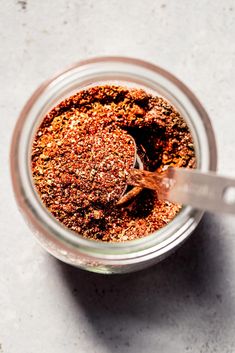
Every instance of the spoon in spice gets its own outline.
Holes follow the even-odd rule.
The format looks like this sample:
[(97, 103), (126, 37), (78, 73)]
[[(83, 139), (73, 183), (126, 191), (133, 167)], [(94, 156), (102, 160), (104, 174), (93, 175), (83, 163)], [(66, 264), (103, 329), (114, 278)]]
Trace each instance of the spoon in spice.
[(190, 205), (196, 208), (213, 212), (230, 213), (235, 214), (235, 179), (219, 176), (213, 172), (204, 173), (198, 170), (171, 167), (162, 173), (145, 171), (139, 157), (136, 151), (136, 158), (134, 168), (130, 171), (130, 175), (126, 184), (134, 186), (129, 192), (123, 194), (117, 204), (119, 205), (123, 205), (139, 194), (143, 188), (147, 188), (157, 191), (158, 198), (162, 200), (166, 200), (177, 203)]

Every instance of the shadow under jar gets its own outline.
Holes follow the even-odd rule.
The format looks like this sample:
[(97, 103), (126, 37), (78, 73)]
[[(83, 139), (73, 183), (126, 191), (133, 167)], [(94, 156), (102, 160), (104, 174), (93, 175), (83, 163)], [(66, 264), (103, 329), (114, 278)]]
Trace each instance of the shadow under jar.
[(32, 143), (36, 132), (45, 115), (60, 102), (80, 91), (89, 87), (103, 85), (117, 85), (143, 89), (155, 96), (161, 96), (174, 106), (181, 115), (190, 129), (193, 139), (198, 169), (205, 172), (210, 170), (215, 172), (217, 160), (215, 137), (207, 113), (192, 92), (181, 82), (165, 70), (146, 62), (135, 59), (119, 57), (103, 57), (87, 60), (76, 64), (49, 80), (39, 87), (26, 104), (17, 122), (12, 140), (11, 153), (11, 170), (14, 192), (19, 207), (40, 243), (46, 250), (57, 258), (67, 263), (90, 271), (107, 274), (112, 273), (124, 273), (142, 269), (163, 259), (175, 250), (193, 231), (204, 213), (189, 206), (183, 206), (181, 210), (172, 221), (158, 231), (139, 239), (116, 243), (97, 241), (86, 239), (65, 227), (52, 216), (43, 205), (36, 191), (32, 177), (31, 160)]

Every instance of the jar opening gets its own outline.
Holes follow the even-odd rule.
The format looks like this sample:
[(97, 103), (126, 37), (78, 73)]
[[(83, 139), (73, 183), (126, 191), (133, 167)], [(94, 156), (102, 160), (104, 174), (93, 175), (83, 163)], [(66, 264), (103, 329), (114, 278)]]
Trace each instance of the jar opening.
[(163, 97), (178, 110), (190, 128), (193, 137), (196, 153), (198, 169), (205, 171), (216, 169), (216, 148), (214, 134), (207, 113), (194, 95), (185, 85), (168, 72), (158, 67), (143, 61), (129, 58), (113, 57), (91, 59), (77, 64), (48, 81), (37, 90), (25, 106), (17, 123), (14, 134), (11, 152), (11, 169), (14, 189), (21, 208), (33, 225), (52, 238), (58, 238), (63, 242), (80, 249), (83, 253), (94, 253), (98, 256), (115, 257), (136, 257), (137, 251), (140, 257), (146, 253), (160, 251), (169, 246), (174, 247), (177, 241), (182, 240), (186, 235), (188, 230), (197, 224), (202, 215), (201, 211), (195, 210), (188, 206), (184, 206), (174, 219), (167, 225), (154, 233), (140, 239), (132, 240), (121, 243), (111, 243), (101, 242), (85, 239), (61, 225), (46, 209), (42, 204), (36, 191), (32, 180), (31, 167), (31, 151), (32, 141), (36, 130), (45, 115), (62, 100), (85, 88), (104, 84), (112, 84), (143, 89), (148, 92)]

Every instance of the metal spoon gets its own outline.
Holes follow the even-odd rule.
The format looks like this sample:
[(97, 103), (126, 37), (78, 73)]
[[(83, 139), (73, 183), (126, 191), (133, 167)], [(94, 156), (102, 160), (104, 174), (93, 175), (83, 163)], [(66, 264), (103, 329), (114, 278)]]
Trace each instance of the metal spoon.
[[(134, 188), (122, 196), (118, 202), (120, 206), (137, 196), (142, 189), (145, 188), (156, 190), (159, 199), (166, 200), (177, 203), (190, 205), (196, 208), (213, 212), (231, 213), (235, 215), (235, 179), (219, 176), (214, 172), (209, 172), (205, 173), (198, 170), (171, 167), (161, 174), (154, 172), (145, 171), (142, 164), (139, 157), (136, 152), (135, 168), (131, 172), (128, 184), (134, 186)], [(139, 169), (135, 169), (137, 165)]]

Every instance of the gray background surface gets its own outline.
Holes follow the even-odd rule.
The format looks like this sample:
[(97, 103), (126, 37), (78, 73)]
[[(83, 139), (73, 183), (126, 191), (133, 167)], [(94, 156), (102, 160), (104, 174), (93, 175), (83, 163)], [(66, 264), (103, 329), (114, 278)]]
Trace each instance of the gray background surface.
[(218, 143), (219, 161), (219, 170), (226, 174), (235, 176), (235, 125), (234, 118), (235, 76), (235, 1), (205, 0), (200, 1), (174, 0), (144, 0), (109, 0), (45, 1), (29, 0), (21, 1), (0, 1), (0, 224), (0, 353), (60, 353), (91, 352), (95, 353), (118, 352), (146, 353), (150, 352), (183, 353), (197, 352), (204, 353), (235, 353), (235, 218), (206, 214), (193, 236), (172, 256), (165, 261), (147, 270), (130, 275), (110, 277), (86, 273), (63, 264), (49, 256), (40, 248), (18, 212), (12, 193), (9, 172), (9, 150), (12, 131), (18, 115), (27, 98), (42, 81), (69, 64), (88, 57), (102, 55), (126, 55), (148, 60), (169, 70), (185, 82), (196, 93), (211, 117)]

